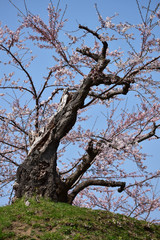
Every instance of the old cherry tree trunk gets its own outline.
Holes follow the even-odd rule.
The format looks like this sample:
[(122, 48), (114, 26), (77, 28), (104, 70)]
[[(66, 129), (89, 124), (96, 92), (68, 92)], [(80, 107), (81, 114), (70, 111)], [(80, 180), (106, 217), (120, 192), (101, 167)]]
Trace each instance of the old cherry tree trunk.
[(90, 142), (88, 146), (88, 149), (83, 157), (81, 162), (76, 168), (74, 172), (64, 181), (61, 179), (56, 167), (57, 165), (57, 151), (60, 141), (73, 127), (76, 121), (78, 110), (84, 107), (84, 102), (92, 86), (97, 86), (100, 84), (108, 85), (117, 84), (122, 86), (118, 93), (113, 91), (109, 92), (107, 96), (108, 99), (118, 94), (127, 94), (130, 85), (126, 80), (121, 80), (118, 76), (114, 76), (110, 74), (104, 74), (103, 71), (110, 61), (106, 57), (106, 52), (108, 45), (106, 42), (101, 41), (100, 36), (95, 32), (86, 27), (80, 26), (79, 27), (89, 32), (100, 40), (103, 46), (100, 55), (93, 54), (87, 49), (77, 49), (78, 52), (95, 60), (95, 64), (88, 75), (89, 76), (84, 76), (82, 83), (79, 88), (74, 94), (72, 92), (72, 98), (54, 115), (45, 129), (44, 133), (38, 138), (34, 142), (25, 161), (18, 167), (16, 183), (14, 186), (15, 192), (15, 197), (19, 198), (23, 196), (31, 197), (34, 194), (49, 198), (55, 201), (59, 201), (71, 203), (79, 192), (89, 185), (97, 185), (113, 187), (120, 186), (119, 191), (123, 191), (125, 184), (124, 182), (115, 182), (113, 181), (109, 182), (102, 180), (97, 180), (91, 179), (85, 182), (81, 182), (74, 188), (70, 194), (68, 192), (75, 184), (81, 175), (83, 175), (91, 165), (95, 157), (100, 151)]

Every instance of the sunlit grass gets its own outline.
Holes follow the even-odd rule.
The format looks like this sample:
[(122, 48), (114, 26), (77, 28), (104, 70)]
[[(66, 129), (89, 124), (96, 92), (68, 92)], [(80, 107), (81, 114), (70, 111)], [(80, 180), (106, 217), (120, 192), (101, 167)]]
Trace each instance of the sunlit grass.
[(115, 214), (105, 211), (94, 210), (72, 206), (62, 203), (55, 203), (47, 200), (41, 199), (37, 202), (34, 198), (29, 200), (30, 204), (27, 208), (24, 203), (24, 199), (19, 200), (10, 206), (0, 207), (0, 240), (7, 239), (29, 239), (34, 240), (38, 239), (47, 240), (63, 240), (68, 239), (77, 240), (85, 239), (100, 240), (133, 240), (131, 239), (153, 240), (160, 239), (160, 226), (150, 224), (143, 221), (138, 221), (132, 218), (128, 218), (123, 215)]

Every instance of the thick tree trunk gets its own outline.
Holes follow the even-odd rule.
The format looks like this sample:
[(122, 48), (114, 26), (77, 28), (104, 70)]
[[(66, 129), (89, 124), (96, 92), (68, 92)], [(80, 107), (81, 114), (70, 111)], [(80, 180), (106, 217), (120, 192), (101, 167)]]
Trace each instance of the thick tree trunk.
[(25, 161), (18, 167), (17, 172), (17, 176), (16, 183), (14, 187), (15, 193), (15, 198), (20, 198), (23, 196), (30, 197), (36, 195), (49, 198), (54, 201), (68, 202), (68, 197), (67, 195), (68, 189), (65, 183), (61, 179), (59, 174), (57, 170), (57, 151), (59, 144), (60, 140), (68, 133), (75, 123), (77, 114), (77, 110), (73, 109), (70, 105), (64, 107), (61, 111), (54, 115), (48, 125), (43, 135), (39, 137), (33, 144)]
[(56, 168), (57, 164), (57, 149), (59, 145), (60, 140), (71, 130), (74, 125), (76, 121), (77, 113), (78, 109), (83, 105), (85, 98), (89, 90), (89, 80), (87, 84), (82, 85), (80, 90), (80, 94), (75, 93), (72, 98), (70, 102), (65, 105), (58, 113), (54, 115), (45, 130), (44, 134), (36, 139), (32, 146), (26, 159), (17, 169), (17, 176), (16, 183), (14, 187), (15, 193), (15, 198), (20, 198), (24, 196), (30, 197), (36, 194), (45, 197), (47, 197), (55, 201), (68, 202), (68, 198), (67, 194), (68, 190), (67, 186), (61, 179), (58, 173)]
[(16, 184), (14, 188), (15, 190), (15, 197), (19, 198), (25, 195), (30, 196), (37, 194), (46, 197), (48, 197), (55, 201), (60, 201), (67, 202), (67, 195), (68, 189), (64, 182), (62, 182), (59, 175), (56, 170), (57, 158), (57, 149), (59, 145), (60, 140), (71, 130), (74, 125), (76, 121), (78, 109), (79, 109), (84, 105), (84, 101), (90, 89), (92, 82), (90, 77), (86, 77), (83, 83), (80, 87), (79, 91), (73, 94), (73, 95), (69, 102), (58, 111), (52, 118), (45, 130), (44, 134), (35, 141), (31, 147), (29, 154), (25, 161), (18, 167)]
[(49, 198), (55, 201), (58, 201), (67, 202), (67, 192), (65, 189), (64, 183), (61, 180), (59, 175), (56, 170), (57, 152), (58, 143), (54, 142), (51, 142), (43, 153), (37, 154), (31, 154), (33, 155), (27, 157), (23, 164), (21, 164), (17, 171), (17, 183), (15, 189), (15, 195), (18, 199), (19, 198), (23, 196), (30, 197), (34, 195), (38, 195), (40, 196)]

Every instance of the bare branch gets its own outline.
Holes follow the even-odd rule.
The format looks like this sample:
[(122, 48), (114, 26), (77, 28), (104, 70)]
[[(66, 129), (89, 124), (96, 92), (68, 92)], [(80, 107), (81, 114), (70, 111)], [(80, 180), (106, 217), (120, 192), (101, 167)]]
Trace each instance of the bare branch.
[(16, 149), (25, 150), (27, 148), (23, 147), (17, 146), (8, 142), (3, 141), (5, 140), (0, 140), (0, 143), (2, 143), (11, 147), (15, 148)]
[[(132, 72), (130, 73), (128, 77), (130, 77), (136, 75), (136, 74), (141, 72), (141, 71), (146, 69), (146, 67), (160, 58), (160, 55), (156, 57), (146, 63), (142, 66), (137, 69), (136, 69)], [(156, 67), (155, 69), (157, 69)]]
[(51, 70), (50, 70), (47, 77), (45, 82), (43, 86), (41, 91), (40, 92), (38, 96), (38, 98), (39, 100), (41, 96), (44, 91), (45, 90), (49, 80), (52, 75), (53, 71)]
[[(90, 93), (89, 95), (95, 97), (81, 108), (84, 108), (88, 106), (92, 103), (97, 99), (105, 100), (109, 100), (109, 99), (114, 97), (114, 96), (122, 94), (125, 95), (127, 94), (130, 88), (130, 82), (124, 81), (123, 78), (118, 77), (120, 76), (116, 76), (111, 74), (104, 75), (106, 74), (99, 74), (99, 75), (95, 82), (94, 80), (94, 85), (98, 85), (102, 84), (107, 85), (112, 85), (111, 87), (99, 94)], [(113, 89), (118, 85), (124, 85), (123, 88)], [(133, 83), (133, 80), (132, 81)]]
[(24, 87), (18, 86), (2, 86), (4, 87), (0, 87), (0, 89), (16, 89), (21, 91), (22, 90), (26, 91), (32, 94), (33, 95), (34, 95), (32, 91), (31, 90)]
[(108, 47), (108, 43), (105, 41), (103, 39), (98, 33), (92, 30), (85, 26), (79, 25), (79, 28), (82, 29), (83, 29), (89, 33), (90, 33), (102, 42), (103, 46), (100, 56), (101, 58), (105, 59), (106, 55), (106, 51)]
[(6, 121), (13, 126), (25, 134), (28, 135), (28, 131), (27, 133), (21, 126), (18, 126), (20, 125), (13, 120), (14, 119), (11, 120), (6, 117), (2, 116), (0, 116), (0, 120), (4, 122)]
[(30, 75), (26, 69), (24, 67), (20, 61), (15, 57), (13, 53), (4, 46), (1, 44), (0, 43), (0, 47), (6, 51), (17, 63), (20, 67), (22, 71), (26, 74), (31, 84), (35, 98), (37, 98), (37, 95), (35, 87), (32, 79)]
[(139, 137), (135, 137), (139, 139), (137, 140), (139, 143), (154, 136), (157, 138), (160, 138), (160, 137), (159, 137), (155, 135), (156, 133), (156, 129), (160, 128), (160, 124), (156, 125), (156, 123), (153, 123), (153, 125), (151, 131)]
[(77, 49), (75, 50), (83, 55), (85, 55), (93, 59), (97, 62), (98, 62), (99, 56), (98, 54), (92, 53), (90, 52), (89, 48), (85, 48), (81, 49), (79, 48), (75, 48)]
[(80, 159), (72, 166), (74, 167), (72, 167), (66, 171), (58, 173), (61, 175), (61, 176), (66, 174), (70, 172), (76, 167), (77, 167), (77, 166), (81, 161), (81, 159)]
[(0, 157), (1, 156), (6, 159), (6, 161), (11, 163), (18, 167), (20, 165), (14, 161), (6, 156), (4, 155), (6, 154), (0, 153)]
[(145, 23), (142, 13), (139, 3), (139, 2), (140, 1), (136, 0), (139, 12), (142, 20), (144, 24), (145, 24)]
[(80, 177), (86, 172), (88, 168), (92, 165), (93, 161), (99, 152), (99, 150), (95, 148), (94, 150), (92, 140), (88, 143), (88, 147), (86, 151), (88, 153), (86, 154), (80, 159), (81, 161), (81, 163), (77, 166), (76, 171), (71, 174), (66, 180), (65, 182), (68, 187), (71, 188), (72, 186), (78, 179)]
[(129, 185), (125, 187), (125, 189), (136, 186), (141, 186), (146, 182), (147, 182), (152, 179), (159, 178), (160, 176), (160, 172), (159, 174), (157, 173), (158, 174), (154, 175), (148, 177), (141, 181), (133, 183), (134, 184), (129, 184)]
[(118, 192), (120, 192), (124, 191), (125, 187), (125, 184), (127, 183), (123, 182), (109, 181), (94, 179), (89, 179), (89, 180), (81, 182), (81, 183), (77, 185), (74, 189), (69, 195), (69, 203), (72, 203), (74, 199), (80, 191), (81, 191), (87, 187), (92, 185), (93, 186), (97, 186), (114, 187), (119, 187), (118, 190)]
[(97, 99), (106, 100), (110, 100), (108, 99), (112, 98), (117, 95), (122, 95), (120, 94), (126, 95), (128, 93), (130, 86), (130, 84), (124, 84), (126, 85), (122, 88), (118, 88), (113, 90), (112, 89), (109, 93), (108, 90), (105, 91), (99, 94), (94, 94), (96, 93), (92, 92), (88, 95), (94, 97), (91, 101), (84, 106), (85, 107), (89, 106), (91, 103)]

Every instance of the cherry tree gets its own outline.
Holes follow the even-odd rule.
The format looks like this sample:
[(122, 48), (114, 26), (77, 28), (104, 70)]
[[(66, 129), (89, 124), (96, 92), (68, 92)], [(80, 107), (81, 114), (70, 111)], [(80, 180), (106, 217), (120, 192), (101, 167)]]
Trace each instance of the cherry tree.
[[(0, 95), (1, 99), (0, 118), (0, 157), (0, 195), (4, 194), (4, 189), (9, 183), (13, 183), (14, 199), (24, 197), (28, 198), (34, 195), (49, 198), (54, 201), (58, 201), (81, 206), (97, 207), (111, 211), (124, 213), (129, 216), (140, 217), (148, 220), (151, 212), (160, 207), (160, 197), (154, 190), (155, 180), (160, 177), (160, 170), (150, 172), (145, 163), (147, 155), (143, 153), (141, 143), (146, 140), (152, 140), (159, 139), (158, 132), (160, 128), (160, 106), (158, 92), (160, 82), (157, 74), (160, 70), (160, 40), (158, 36), (160, 20), (159, 4), (151, 8), (151, 1), (144, 7), (145, 16), (138, 1), (136, 1), (142, 22), (138, 24), (124, 23), (115, 23), (118, 15), (102, 17), (97, 5), (94, 5), (100, 26), (93, 28), (79, 24), (77, 32), (68, 32), (63, 30), (66, 23), (65, 12), (59, 9), (59, 2), (56, 8), (50, 3), (48, 7), (48, 23), (44, 22), (40, 16), (34, 15), (26, 9), (26, 15), (20, 11), (20, 24), (15, 32), (5, 25), (0, 27), (0, 49), (2, 53), (1, 62), (4, 72), (0, 80)], [(43, 75), (42, 79), (37, 80), (36, 76), (32, 76), (32, 68), (36, 59), (31, 51), (40, 48), (43, 54), (51, 52), (52, 60), (48, 62), (47, 75), (43, 74), (44, 70), (41, 65), (39, 69)], [(117, 43), (117, 48), (110, 50), (111, 43)], [(122, 42), (126, 44), (125, 50), (120, 48)]]

